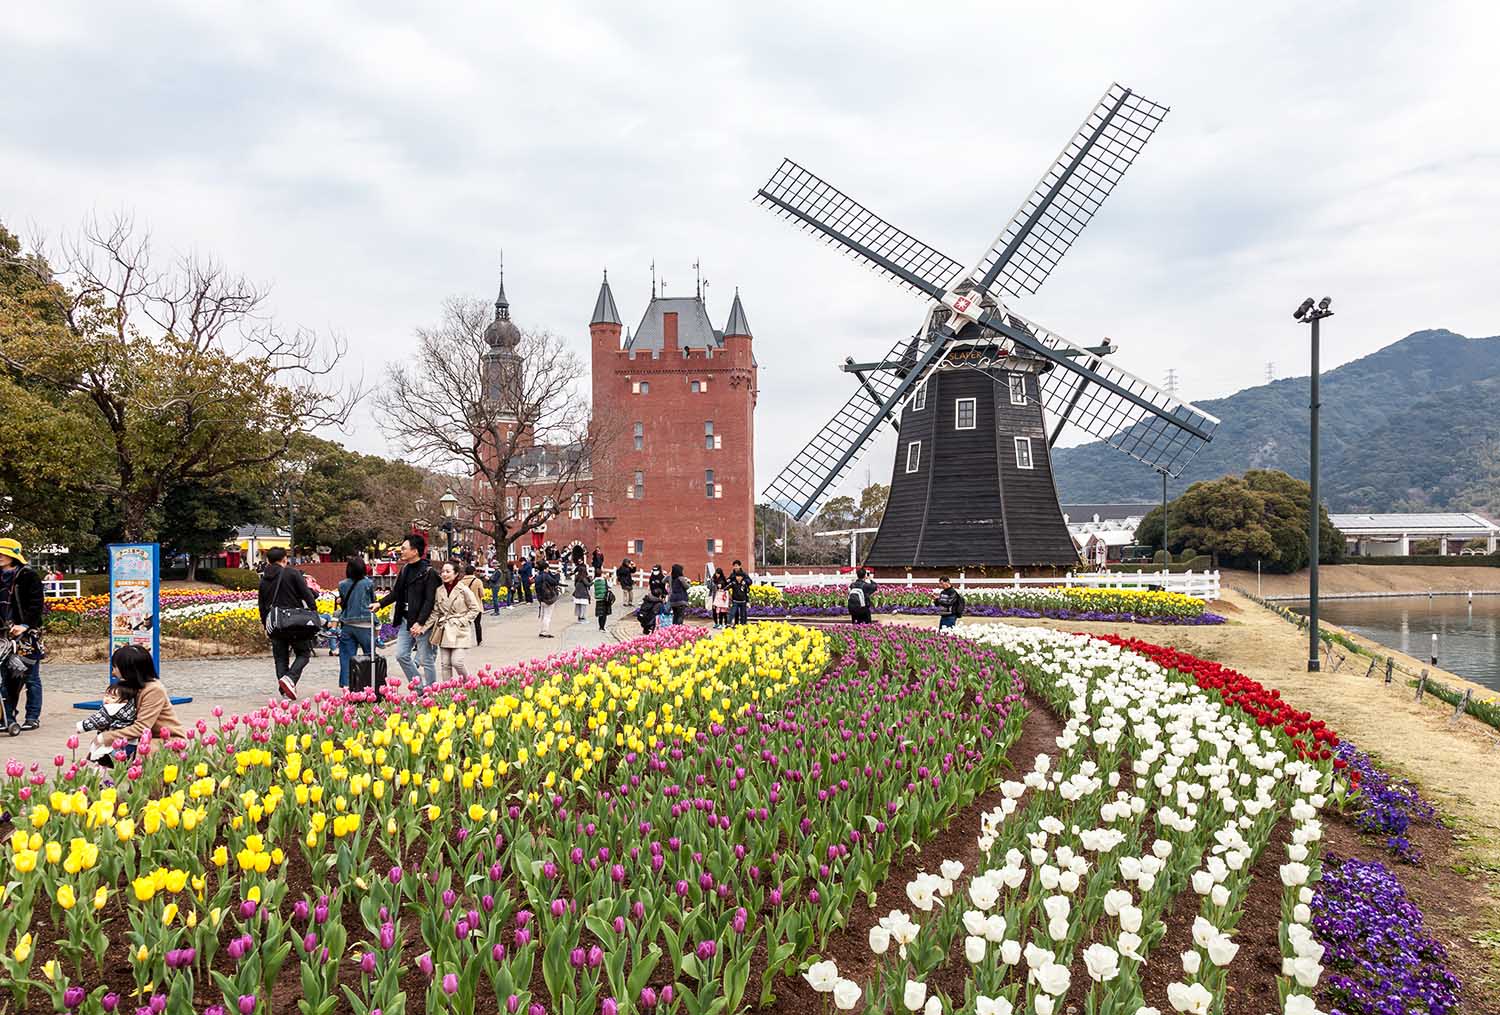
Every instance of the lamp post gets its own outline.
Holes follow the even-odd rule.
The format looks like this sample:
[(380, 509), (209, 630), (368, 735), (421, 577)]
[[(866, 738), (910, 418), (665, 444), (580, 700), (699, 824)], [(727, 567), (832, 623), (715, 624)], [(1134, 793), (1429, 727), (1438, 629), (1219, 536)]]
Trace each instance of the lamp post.
[(1309, 641), (1307, 671), (1319, 672), (1318, 575), (1320, 549), (1319, 520), (1319, 356), (1320, 320), (1333, 314), (1330, 297), (1325, 297), (1315, 305), (1310, 296), (1294, 311), (1294, 319), (1311, 327), (1310, 418), (1309, 591)]
[(447, 536), (447, 556), (450, 560), (453, 555), (453, 546), (455, 530), (455, 518), (458, 503), (458, 499), (450, 487), (439, 500), (444, 520), (442, 527)]

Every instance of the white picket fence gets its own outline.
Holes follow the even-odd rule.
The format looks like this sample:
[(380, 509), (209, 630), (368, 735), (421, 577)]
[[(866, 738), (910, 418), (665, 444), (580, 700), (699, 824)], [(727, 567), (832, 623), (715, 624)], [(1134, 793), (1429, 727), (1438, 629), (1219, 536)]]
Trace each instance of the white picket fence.
[(43, 581), (44, 598), (76, 598), (81, 596), (81, 580), (76, 580)]
[[(1147, 572), (1105, 572), (1069, 573), (1062, 577), (1022, 577), (1018, 573), (1009, 578), (969, 578), (963, 571), (954, 575), (954, 583), (963, 592), (971, 588), (1014, 589), (1065, 586), (1116, 589), (1157, 589), (1184, 594), (1207, 602), (1220, 599), (1220, 573), (1216, 571), (1195, 572), (1187, 571), (1179, 573)], [(783, 588), (787, 586), (847, 585), (854, 577), (849, 573), (813, 574), (783, 573), (763, 571), (756, 574), (757, 581)], [(936, 586), (935, 580), (928, 578), (914, 578), (909, 574), (905, 577), (876, 579), (877, 584)]]

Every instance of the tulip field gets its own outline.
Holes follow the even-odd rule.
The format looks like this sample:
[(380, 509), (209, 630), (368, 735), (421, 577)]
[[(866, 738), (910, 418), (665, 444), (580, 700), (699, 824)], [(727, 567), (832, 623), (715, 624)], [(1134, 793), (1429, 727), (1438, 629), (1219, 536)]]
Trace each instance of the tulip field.
[[(0, 1012), (497, 1013), (536, 1015), (733, 1015), (743, 1011), (1134, 1015), (1235, 1012), (1365, 1011), (1369, 968), (1409, 985), (1410, 1011), (1454, 1012), (1458, 985), (1389, 870), (1341, 865), (1323, 850), (1326, 812), (1356, 805), (1361, 772), (1332, 731), (1233, 673), (1157, 646), (997, 624), (963, 625), (951, 634), (894, 625), (834, 633), (780, 622), (716, 631), (680, 626), (630, 642), (541, 659), (386, 698), (327, 694), (197, 723), (185, 739), (147, 744), (108, 773), (60, 755), (52, 773), (11, 763), (0, 780)], [(1362, 954), (1365, 889), (1410, 910), (1388, 954)], [(1258, 981), (1255, 1008), (1235, 1003)]]

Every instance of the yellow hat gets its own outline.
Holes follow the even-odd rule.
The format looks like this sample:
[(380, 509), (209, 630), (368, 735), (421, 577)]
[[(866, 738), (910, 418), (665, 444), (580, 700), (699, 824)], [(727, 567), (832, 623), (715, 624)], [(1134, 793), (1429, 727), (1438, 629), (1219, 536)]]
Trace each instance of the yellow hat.
[(22, 546), (20, 542), (13, 538), (0, 538), (0, 555), (12, 558), (22, 564), (28, 564), (22, 550)]

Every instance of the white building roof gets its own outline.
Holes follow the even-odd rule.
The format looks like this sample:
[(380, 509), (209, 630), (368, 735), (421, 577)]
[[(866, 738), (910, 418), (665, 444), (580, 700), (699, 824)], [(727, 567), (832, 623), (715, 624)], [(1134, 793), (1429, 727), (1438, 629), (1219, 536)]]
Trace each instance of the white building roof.
[(1477, 513), (1447, 513), (1330, 514), (1331, 523), (1347, 535), (1382, 535), (1395, 536), (1417, 534), (1485, 536), (1500, 532), (1500, 525)]

